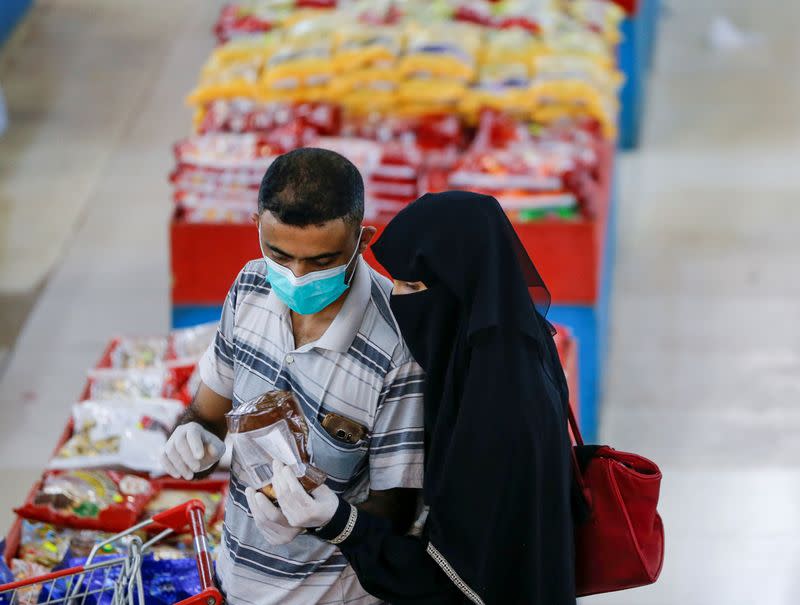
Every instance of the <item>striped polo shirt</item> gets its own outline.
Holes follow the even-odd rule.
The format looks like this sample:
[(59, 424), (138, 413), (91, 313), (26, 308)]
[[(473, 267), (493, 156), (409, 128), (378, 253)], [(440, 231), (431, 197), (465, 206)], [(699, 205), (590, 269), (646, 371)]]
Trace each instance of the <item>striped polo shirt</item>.
[[(313, 464), (328, 474), (327, 485), (354, 505), (366, 500), (370, 489), (421, 488), (423, 469), (423, 431), (422, 370), (413, 360), (400, 335), (387, 301), (392, 285), (360, 259), (344, 304), (326, 332), (316, 341), (295, 348), (289, 308), (270, 290), (264, 259), (249, 262), (240, 273), (227, 296), (217, 335), (200, 363), (200, 378), (210, 389), (231, 400), (234, 408), (273, 389), (293, 391), (307, 419)], [(217, 572), (229, 602), (292, 605), (323, 603), (367, 604), (381, 602), (365, 592), (338, 548), (313, 536), (300, 535), (287, 545), (273, 546), (265, 541), (254, 523), (244, 495), (247, 480), (234, 447), (222, 542), (217, 561)], [(367, 428), (367, 437), (353, 445), (333, 439), (320, 424), (330, 411), (353, 420)]]

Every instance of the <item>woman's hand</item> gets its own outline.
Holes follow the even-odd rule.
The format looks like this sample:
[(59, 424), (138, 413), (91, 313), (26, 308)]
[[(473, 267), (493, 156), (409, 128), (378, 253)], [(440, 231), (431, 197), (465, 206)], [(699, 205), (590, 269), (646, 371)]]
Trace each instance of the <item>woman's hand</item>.
[(339, 497), (329, 488), (325, 485), (316, 488), (311, 494), (307, 493), (298, 480), (291, 469), (275, 459), (273, 465), (273, 471), (272, 486), (280, 506), (280, 510), (291, 525), (300, 528), (319, 528), (327, 524), (333, 517), (339, 505)]
[(273, 545), (282, 545), (291, 542), (302, 530), (291, 525), (279, 509), (262, 493), (248, 486), (245, 491), (246, 498), (250, 511), (253, 516), (255, 524), (267, 542)]

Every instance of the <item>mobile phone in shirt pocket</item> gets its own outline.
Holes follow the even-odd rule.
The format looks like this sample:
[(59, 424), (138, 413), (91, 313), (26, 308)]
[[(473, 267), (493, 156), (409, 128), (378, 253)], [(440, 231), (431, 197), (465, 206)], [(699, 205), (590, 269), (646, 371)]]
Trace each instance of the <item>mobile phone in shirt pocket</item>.
[(334, 439), (345, 444), (356, 445), (366, 437), (367, 433), (367, 428), (355, 421), (335, 413), (328, 413), (323, 418), (321, 424), (327, 433)]

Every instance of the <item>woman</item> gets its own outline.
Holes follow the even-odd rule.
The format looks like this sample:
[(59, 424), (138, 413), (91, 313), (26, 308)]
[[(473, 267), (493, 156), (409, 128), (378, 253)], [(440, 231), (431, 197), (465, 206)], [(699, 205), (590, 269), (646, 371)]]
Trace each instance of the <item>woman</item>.
[(323, 487), (308, 496), (288, 469), (277, 464), (273, 485), (286, 520), (296, 527), (308, 527), (320, 537), (339, 544), (367, 591), (391, 603), (455, 604), (460, 603), (564, 605), (575, 603), (573, 532), (570, 502), (571, 476), (566, 384), (554, 345), (552, 326), (544, 319), (550, 296), (497, 200), (481, 195), (457, 191), (425, 195), (398, 214), (373, 248), (376, 257), (396, 281), (390, 303), (400, 329), (414, 357), (426, 371), (425, 396), (425, 462), (424, 501), (429, 510), (421, 537), (397, 535), (388, 521), (357, 510)]

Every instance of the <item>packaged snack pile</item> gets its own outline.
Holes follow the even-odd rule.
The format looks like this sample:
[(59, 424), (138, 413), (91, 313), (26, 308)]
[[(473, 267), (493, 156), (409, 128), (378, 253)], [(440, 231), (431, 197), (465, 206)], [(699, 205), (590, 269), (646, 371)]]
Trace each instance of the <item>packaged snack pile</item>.
[[(590, 187), (576, 196), (573, 182), (584, 182), (585, 161), (556, 174), (571, 183), (548, 186), (547, 193), (527, 187), (526, 177), (539, 178), (540, 167), (553, 159), (553, 140), (562, 141), (565, 129), (579, 133), (565, 136), (572, 147), (592, 147), (600, 140), (612, 140), (616, 137), (617, 93), (623, 81), (615, 62), (622, 11), (612, 0), (436, 0), (318, 2), (261, 0), (228, 4), (214, 29), (220, 42), (202, 69), (198, 84), (186, 99), (195, 112), (195, 133), (175, 146), (176, 167), (171, 176), (177, 216), (185, 222), (247, 222), (256, 208), (256, 194), (263, 172), (275, 156), (301, 146), (335, 144), (335, 150), (354, 160), (364, 160), (364, 149), (371, 144), (370, 161), (358, 163), (365, 180), (367, 217), (389, 218), (421, 194), (464, 180), (464, 167), (475, 163), (477, 153), (497, 155), (495, 175), (509, 174), (524, 185), (508, 187), (501, 200), (516, 220), (537, 220), (546, 216), (566, 219), (591, 212)], [(514, 121), (521, 130), (555, 128), (557, 135), (530, 136), (510, 149), (476, 150), (486, 112)], [(524, 149), (527, 160), (511, 165), (503, 157)], [(585, 155), (581, 149), (565, 149), (558, 155)], [(587, 172), (596, 171), (590, 160)]]
[[(20, 518), (9, 534), (10, 549), (0, 548), (7, 555), (0, 566), (0, 583), (37, 577), (87, 557), (94, 548), (119, 533), (167, 509), (197, 498), (204, 504), (209, 549), (212, 555), (220, 540), (229, 480), (227, 471), (218, 471), (206, 479), (192, 482), (164, 477), (159, 460), (162, 447), (199, 384), (196, 363), (215, 338), (217, 323), (173, 331), (161, 337), (125, 337), (112, 339), (96, 367), (88, 371), (83, 401), (72, 405), (70, 420), (46, 472), (34, 486), (25, 502), (14, 510)], [(162, 539), (149, 550), (145, 602), (161, 602), (196, 589), (196, 562), (192, 533), (187, 529)], [(100, 546), (100, 555), (123, 556), (134, 537), (145, 541), (164, 529), (156, 524), (125, 538)], [(32, 605), (46, 599), (39, 584), (18, 592), (15, 603)], [(168, 586), (167, 577), (177, 573), (174, 585)], [(0, 605), (12, 604), (1, 597)], [(185, 590), (176, 584), (185, 581)]]

